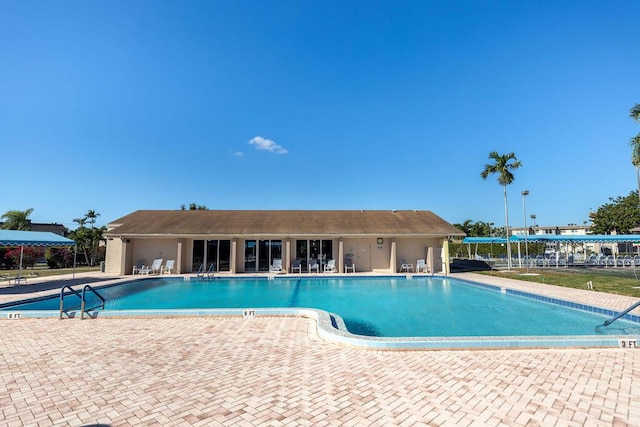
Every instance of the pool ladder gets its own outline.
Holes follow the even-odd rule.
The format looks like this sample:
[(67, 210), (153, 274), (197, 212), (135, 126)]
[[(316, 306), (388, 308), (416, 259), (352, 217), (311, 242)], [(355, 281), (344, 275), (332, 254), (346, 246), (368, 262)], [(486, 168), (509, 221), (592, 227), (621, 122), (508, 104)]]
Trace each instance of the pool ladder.
[[(81, 319), (84, 319), (84, 313), (95, 309), (99, 307), (104, 309), (105, 305), (105, 299), (93, 288), (87, 284), (83, 287), (82, 292), (73, 289), (70, 285), (66, 285), (61, 288), (60, 293), (60, 306), (59, 319), (63, 320), (63, 313), (67, 315), (67, 317), (71, 317), (68, 313), (68, 311), (73, 310), (79, 308), (81, 309)], [(66, 295), (74, 295), (80, 298), (81, 302), (80, 306), (71, 307), (66, 310), (65, 311), (64, 306), (65, 288), (72, 292)], [(86, 308), (86, 299), (87, 291), (89, 291), (98, 297), (101, 303), (93, 307)]]
[(622, 317), (637, 307), (640, 306), (640, 301), (639, 301), (629, 307), (625, 310), (612, 318), (604, 322), (602, 326), (607, 326), (614, 322), (616, 320)]

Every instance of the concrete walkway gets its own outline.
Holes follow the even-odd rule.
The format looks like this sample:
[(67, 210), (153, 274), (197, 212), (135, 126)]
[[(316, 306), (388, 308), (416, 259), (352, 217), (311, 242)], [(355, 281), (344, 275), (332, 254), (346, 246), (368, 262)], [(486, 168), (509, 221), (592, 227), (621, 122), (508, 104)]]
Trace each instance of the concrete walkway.
[[(320, 340), (312, 320), (294, 317), (220, 318), (200, 317), (196, 318), (148, 318), (80, 320), (30, 319), (0, 321), (0, 425), (14, 426), (49, 425), (114, 425), (210, 426), (223, 425), (260, 426), (302, 425), (381, 426), (447, 425), (482, 426), (620, 426), (640, 424), (640, 349), (499, 350), (471, 351), (367, 351), (342, 346)], [(465, 275), (474, 279), (488, 281), (487, 276)]]

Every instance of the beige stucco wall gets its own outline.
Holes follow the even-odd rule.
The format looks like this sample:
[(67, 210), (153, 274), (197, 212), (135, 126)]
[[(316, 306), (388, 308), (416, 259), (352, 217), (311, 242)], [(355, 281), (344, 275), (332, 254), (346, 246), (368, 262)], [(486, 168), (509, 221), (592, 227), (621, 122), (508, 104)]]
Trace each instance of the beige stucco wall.
[[(120, 275), (131, 274), (133, 266), (140, 260), (144, 260), (144, 265), (150, 266), (155, 258), (163, 258), (163, 266), (167, 260), (172, 259), (178, 262), (179, 258), (177, 253), (179, 239), (173, 238), (155, 238), (127, 239), (123, 240), (116, 238), (112, 240), (108, 240), (105, 261), (105, 273)], [(182, 258), (184, 264), (187, 253), (189, 259), (191, 256), (191, 245), (182, 244)], [(178, 271), (186, 271), (180, 266), (178, 266)]]
[[(383, 242), (379, 244), (376, 237), (363, 237), (359, 238), (342, 238), (342, 255), (339, 250), (341, 238), (333, 239), (333, 256), (338, 262), (339, 271), (343, 273), (344, 257), (353, 253), (357, 272), (370, 272), (393, 273), (399, 269), (400, 261), (404, 259), (415, 266), (417, 259), (427, 259), (427, 248), (433, 247), (435, 265), (431, 271), (442, 272), (441, 253), (443, 239), (439, 238), (428, 239), (422, 238), (397, 238), (383, 237)], [(132, 268), (139, 260), (143, 260), (145, 265), (150, 265), (155, 258), (162, 258), (164, 263), (170, 259), (176, 260), (177, 270), (181, 273), (192, 273), (193, 255), (193, 239), (163, 238), (141, 238), (124, 240), (115, 238), (107, 241), (106, 264), (105, 269), (107, 273), (120, 275), (132, 273)], [(244, 239), (237, 239), (235, 246), (236, 252), (232, 259), (235, 265), (235, 272), (244, 272)], [(287, 258), (286, 250), (295, 251), (295, 238), (283, 238), (283, 259)], [(391, 252), (394, 242), (396, 253)], [(288, 271), (290, 261), (285, 264)], [(293, 252), (290, 257), (294, 257)]]
[(442, 239), (436, 238), (431, 239), (417, 238), (396, 238), (397, 248), (396, 261), (398, 269), (399, 268), (402, 258), (415, 267), (418, 259), (427, 259), (428, 248), (430, 247), (434, 248), (434, 257), (436, 261), (434, 268), (434, 272), (440, 272), (442, 268), (440, 260), (442, 245)]
[(178, 256), (177, 252), (178, 244), (178, 239), (174, 238), (144, 238), (140, 239), (135, 239), (133, 250), (131, 253), (131, 258), (133, 265), (139, 260), (144, 260), (144, 265), (151, 265), (154, 259), (163, 258), (163, 264), (170, 259), (177, 260)]
[(115, 238), (107, 240), (106, 244), (105, 265), (105, 272), (109, 274), (118, 275), (124, 274), (123, 269), (124, 258), (123, 253), (124, 248), (123, 243), (120, 239)]

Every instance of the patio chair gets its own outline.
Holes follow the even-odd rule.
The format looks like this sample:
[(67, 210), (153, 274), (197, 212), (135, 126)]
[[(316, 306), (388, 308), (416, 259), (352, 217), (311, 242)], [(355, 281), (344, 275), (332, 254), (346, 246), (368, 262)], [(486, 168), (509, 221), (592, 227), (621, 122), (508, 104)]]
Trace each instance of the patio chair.
[(319, 265), (317, 260), (315, 259), (311, 259), (308, 266), (308, 271), (310, 274), (312, 270), (314, 270), (319, 273), (320, 266)]
[(414, 267), (413, 264), (409, 263), (404, 259), (401, 260), (401, 265), (400, 272), (412, 272), (414, 271)]
[(170, 274), (173, 273), (175, 262), (175, 260), (167, 260), (167, 261), (164, 266), (161, 267), (161, 274), (168, 273), (166, 274)]
[(291, 266), (291, 271), (292, 273), (296, 272), (296, 269), (300, 274), (301, 272), (302, 267), (300, 259), (294, 259)]
[(273, 263), (270, 267), (269, 272), (272, 273), (283, 273), (284, 271), (282, 267), (282, 259), (278, 258), (273, 259)]
[(324, 269), (323, 271), (326, 273), (333, 273), (337, 272), (335, 259), (332, 259), (328, 260), (327, 264), (325, 264)]
[(345, 261), (345, 273), (348, 273), (349, 271), (350, 270), (355, 273), (356, 272), (356, 268), (355, 264), (351, 258), (347, 258)]
[(138, 262), (133, 267), (132, 274), (140, 274), (141, 271), (144, 267), (144, 260), (138, 260)]
[(148, 267), (144, 267), (141, 269), (139, 274), (147, 274), (145, 275), (154, 274), (158, 274), (160, 271), (162, 265), (163, 259), (161, 258), (159, 259), (155, 259), (152, 264), (152, 265)]
[(425, 259), (418, 259), (416, 265), (416, 272), (418, 273), (422, 271), (423, 269), (424, 273), (428, 273), (429, 271), (428, 267), (426, 263)]

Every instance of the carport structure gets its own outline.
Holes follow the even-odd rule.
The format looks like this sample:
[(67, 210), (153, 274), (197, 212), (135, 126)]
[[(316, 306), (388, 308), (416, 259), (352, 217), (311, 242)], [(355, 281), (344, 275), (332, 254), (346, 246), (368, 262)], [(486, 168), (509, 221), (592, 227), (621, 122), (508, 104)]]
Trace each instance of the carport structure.
[[(518, 244), (518, 257), (520, 260), (520, 265), (522, 265), (522, 260), (520, 248), (521, 243), (558, 243), (568, 245), (605, 244), (613, 244), (626, 243), (631, 245), (636, 244), (640, 244), (640, 234), (600, 235), (560, 235), (550, 234), (548, 235), (517, 235), (511, 236), (510, 241)], [(467, 243), (469, 256), (471, 259), (471, 245), (475, 243), (476, 247), (475, 256), (478, 257), (477, 250), (478, 244), (483, 243), (495, 243), (502, 244), (506, 243), (506, 239), (498, 237), (465, 237), (463, 243)], [(614, 258), (614, 265), (618, 264), (616, 258), (617, 254), (615, 250), (612, 254)], [(564, 252), (568, 254), (568, 250)]]
[[(465, 237), (462, 243), (467, 244), (468, 252), (468, 256), (470, 260), (472, 258), (471, 245), (475, 245), (474, 257), (477, 259), (482, 258), (478, 253), (478, 244), (495, 244), (504, 245), (507, 241), (507, 239), (503, 237), (492, 236), (490, 237)], [(510, 239), (510, 243), (517, 243), (518, 241), (516, 236), (512, 235)]]
[[(572, 245), (601, 244), (616, 244), (625, 243), (631, 245), (640, 243), (640, 234), (612, 234), (610, 235), (528, 235), (525, 239), (529, 242), (538, 243), (557, 243), (567, 245), (567, 249), (564, 253), (569, 254), (568, 246)], [(618, 265), (617, 259), (617, 251), (612, 251), (612, 255), (614, 260), (614, 265)], [(524, 241), (525, 236), (517, 236), (518, 241)], [(586, 257), (586, 246), (583, 251)], [(631, 246), (631, 253), (633, 250), (633, 246)]]
[[(36, 247), (65, 247), (72, 246), (76, 247), (76, 242), (72, 240), (51, 232), (39, 232), (12, 230), (0, 230), (0, 247), (21, 247), (19, 266), (19, 272), (18, 276), (12, 279), (18, 284), (22, 281), (26, 282), (26, 278), (22, 276), (22, 265), (24, 249), (25, 246)], [(74, 270), (75, 268), (75, 256), (74, 258)]]

